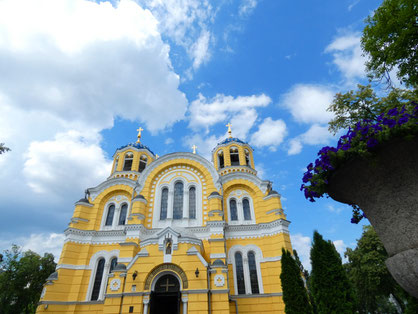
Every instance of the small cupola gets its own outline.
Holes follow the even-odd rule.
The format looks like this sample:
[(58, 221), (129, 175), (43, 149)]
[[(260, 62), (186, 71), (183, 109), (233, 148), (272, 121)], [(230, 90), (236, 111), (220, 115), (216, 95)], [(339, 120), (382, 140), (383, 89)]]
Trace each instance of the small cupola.
[(247, 143), (237, 138), (232, 137), (231, 125), (229, 122), (226, 126), (228, 127), (228, 138), (217, 144), (217, 146), (213, 149), (212, 153), (212, 157), (214, 165), (217, 171), (222, 175), (232, 172), (240, 171), (243, 172), (249, 172), (255, 174), (257, 173), (254, 168), (253, 151), (252, 147)]
[(138, 131), (137, 140), (135, 143), (130, 143), (126, 145), (119, 147), (116, 151), (113, 157), (114, 158), (112, 170), (111, 177), (124, 177), (131, 178), (136, 180), (140, 174), (144, 171), (149, 164), (158, 157), (146, 146), (141, 143), (141, 134), (143, 130), (141, 127), (136, 130)]

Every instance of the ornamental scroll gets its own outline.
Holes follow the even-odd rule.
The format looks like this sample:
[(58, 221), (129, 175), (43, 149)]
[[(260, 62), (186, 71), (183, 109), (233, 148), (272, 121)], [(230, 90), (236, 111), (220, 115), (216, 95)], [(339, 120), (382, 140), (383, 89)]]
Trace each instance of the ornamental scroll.
[(145, 291), (150, 289), (150, 286), (152, 281), (156, 275), (162, 271), (168, 271), (166, 270), (172, 271), (178, 274), (182, 281), (182, 288), (187, 290), (188, 286), (188, 282), (187, 277), (184, 271), (178, 266), (174, 264), (162, 264), (153, 269), (148, 275), (145, 281), (144, 290)]

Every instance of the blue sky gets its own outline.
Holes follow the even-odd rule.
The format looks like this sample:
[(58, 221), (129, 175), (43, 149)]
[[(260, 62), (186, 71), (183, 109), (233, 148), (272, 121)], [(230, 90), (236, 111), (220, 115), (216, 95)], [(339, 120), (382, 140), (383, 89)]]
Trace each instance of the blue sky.
[(340, 252), (354, 245), (362, 230), (361, 225), (350, 225), (351, 209), (326, 198), (314, 203), (306, 201), (299, 189), (304, 168), (315, 159), (321, 146), (335, 144), (336, 138), (327, 131), (327, 123), (332, 116), (326, 110), (336, 92), (344, 92), (366, 81), (360, 46), (360, 37), (365, 19), (382, 1), (366, 0), (319, 1), (245, 0), (238, 1), (156, 0), (87, 1), (82, 0), (2, 0), (0, 6), (0, 140), (13, 150), (0, 156), (0, 216), (0, 250), (7, 249), (13, 243), (41, 252), (49, 251), (59, 254), (63, 239), (62, 233), (72, 216), (75, 201), (82, 197), (85, 188), (97, 185), (109, 175), (111, 159), (116, 148), (136, 139), (136, 128), (144, 127), (142, 142), (159, 155), (179, 151), (190, 151), (193, 144), (198, 145), (198, 153), (210, 159), (210, 150), (227, 135), (225, 124), (232, 122), (233, 135), (250, 143), (255, 151), (255, 164), (261, 178), (273, 181), (273, 188), (282, 195), (282, 202), (291, 225), (292, 242), (308, 268), (310, 240), (315, 229), (334, 242)]

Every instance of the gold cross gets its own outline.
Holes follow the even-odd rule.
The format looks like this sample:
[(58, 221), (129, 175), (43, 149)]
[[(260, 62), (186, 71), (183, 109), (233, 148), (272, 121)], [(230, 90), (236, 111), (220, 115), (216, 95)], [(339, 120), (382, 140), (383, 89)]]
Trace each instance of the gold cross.
[(194, 145), (191, 147), (193, 150), (193, 154), (196, 154), (196, 151), (197, 147), (198, 146)]
[(229, 123), (226, 125), (228, 128), (228, 132), (229, 138), (232, 138), (232, 134), (231, 127), (232, 126), (231, 123)]
[(169, 278), (167, 278), (167, 280), (165, 284), (162, 284), (159, 286), (164, 287), (166, 288), (166, 292), (168, 292), (170, 286), (171, 287), (175, 287), (175, 284), (169, 284)]
[(141, 132), (144, 130), (140, 127), (136, 130), (138, 131), (137, 139), (138, 137), (137, 142), (138, 143), (140, 143), (141, 136)]

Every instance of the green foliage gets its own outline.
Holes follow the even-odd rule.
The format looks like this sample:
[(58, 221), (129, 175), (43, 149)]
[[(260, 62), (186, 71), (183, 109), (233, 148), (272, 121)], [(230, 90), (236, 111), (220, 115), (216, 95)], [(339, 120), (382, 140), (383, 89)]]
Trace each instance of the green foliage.
[(289, 251), (288, 251), (283, 248), (281, 262), (282, 268), (280, 277), (282, 286), (283, 294), (283, 298), (285, 305), (285, 313), (290, 314), (312, 313), (312, 309), (307, 296), (307, 292), (302, 279), (302, 275), (301, 270), (296, 261), (294, 260)]
[(367, 26), (364, 28), (361, 42), (363, 50), (369, 58), (369, 60), (366, 65), (371, 78), (381, 79), (386, 76), (394, 68), (398, 67), (397, 77), (403, 82), (410, 86), (415, 87), (418, 85), (418, 56), (417, 52), (418, 40), (418, 33), (416, 17), (418, 16), (418, 5), (416, 0), (385, 0), (379, 8), (370, 16), (366, 20)]
[(313, 240), (310, 257), (312, 266), (311, 279), (311, 287), (318, 313), (325, 314), (336, 313), (334, 314), (354, 313), (354, 300), (351, 286), (348, 280), (346, 272), (342, 265), (341, 258), (331, 241), (325, 241), (319, 233), (315, 231), (313, 236)]
[(399, 108), (413, 101), (418, 102), (418, 90), (413, 91), (398, 89), (392, 89), (386, 97), (379, 98), (371, 87), (371, 85), (364, 86), (359, 84), (356, 91), (352, 90), (346, 93), (337, 93), (334, 98), (333, 103), (326, 109), (334, 114), (335, 117), (329, 122), (329, 131), (335, 135), (338, 131), (352, 127), (358, 122), (366, 119), (367, 120), (376, 121), (376, 118), (381, 114), (393, 108), (397, 107)]
[(406, 314), (414, 314), (418, 313), (418, 299), (417, 299), (413, 297), (409, 297), (408, 300), (408, 302), (406, 308), (404, 312)]
[(14, 245), (10, 250), (6, 250), (0, 264), (0, 313), (6, 314), (27, 313), (35, 313), (42, 289), (45, 281), (51, 273), (55, 271), (56, 264), (52, 254), (46, 253), (43, 258), (31, 251), (22, 252), (19, 247)]
[[(362, 236), (358, 241), (355, 250), (348, 248), (345, 253), (349, 262), (345, 265), (348, 272), (348, 276), (354, 288), (357, 299), (357, 310), (361, 313), (388, 313), (389, 309), (391, 305), (388, 300), (391, 293), (398, 300), (402, 298), (401, 293), (401, 289), (391, 276), (386, 267), (385, 262), (388, 256), (383, 244), (378, 237), (372, 226), (364, 226)], [(403, 307), (403, 300), (398, 304)]]
[(4, 143), (0, 143), (0, 154), (4, 153), (5, 152), (10, 151), (10, 148), (9, 148), (5, 146), (4, 147)]

